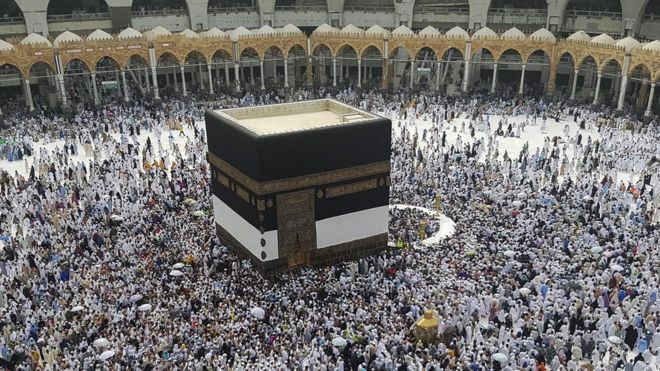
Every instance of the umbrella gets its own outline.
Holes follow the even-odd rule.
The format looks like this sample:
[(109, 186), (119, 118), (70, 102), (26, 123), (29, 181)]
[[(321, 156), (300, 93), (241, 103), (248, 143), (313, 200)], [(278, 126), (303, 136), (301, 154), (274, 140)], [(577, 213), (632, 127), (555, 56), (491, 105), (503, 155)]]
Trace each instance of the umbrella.
[(188, 198), (183, 201), (183, 203), (186, 205), (190, 205), (196, 202), (197, 201), (191, 198)]
[(504, 255), (508, 257), (513, 257), (515, 255), (515, 251), (511, 250), (507, 250), (503, 252)]
[(525, 192), (521, 192), (516, 196), (520, 199), (524, 199), (527, 198), (527, 194)]
[(582, 199), (585, 201), (589, 201), (593, 199), (591, 196), (584, 196)]
[(598, 254), (602, 252), (603, 250), (604, 249), (600, 246), (595, 246), (591, 248), (591, 252), (595, 254)]
[(528, 288), (524, 287), (518, 290), (520, 294), (525, 295), (525, 296), (530, 294), (531, 292), (532, 291)]
[(515, 207), (520, 207), (522, 204), (522, 202), (518, 200), (515, 201), (511, 204)]
[(617, 336), (613, 335), (611, 336), (609, 336), (608, 339), (611, 343), (616, 344), (621, 344), (623, 342), (621, 338)]
[(122, 216), (118, 215), (112, 215), (110, 218), (111, 220), (116, 221), (122, 221), (125, 219)]
[(265, 312), (263, 308), (259, 307), (255, 307), (251, 309), (250, 312), (257, 320), (260, 320), (264, 318), (265, 316)]
[(343, 338), (340, 336), (336, 336), (332, 341), (333, 346), (338, 347), (344, 347), (347, 345), (347, 341)]
[(202, 210), (196, 210), (198, 211), (194, 211), (193, 214), (194, 216), (199, 217), (205, 216), (207, 214)]
[(476, 251), (474, 250), (470, 250), (465, 253), (468, 256), (474, 256), (476, 255)]
[(95, 340), (94, 339), (93, 345), (96, 347), (100, 348), (104, 348), (110, 345), (110, 342), (105, 338), (99, 338)]
[(133, 294), (129, 299), (130, 302), (137, 302), (143, 298), (144, 297), (140, 294)]
[(175, 269), (176, 270), (172, 270), (169, 274), (171, 276), (176, 277), (184, 275), (182, 274), (184, 273), (180, 271)]
[(505, 364), (508, 360), (508, 358), (505, 354), (501, 353), (495, 353), (494, 355), (493, 353), (492, 359), (501, 364), (501, 365)]
[(184, 267), (184, 264), (182, 263), (177, 263), (172, 266), (175, 269), (180, 269)]
[(621, 271), (625, 269), (621, 266), (622, 265), (617, 264), (614, 264), (610, 266), (611, 269), (615, 271)]
[(152, 305), (150, 304), (143, 304), (139, 306), (138, 305), (138, 310), (141, 311), (148, 311), (152, 309)]
[(99, 360), (103, 361), (107, 360), (115, 355), (115, 351), (113, 350), (108, 350), (106, 351), (105, 351), (98, 356)]
[(78, 312), (83, 310), (85, 308), (81, 305), (76, 305), (78, 306), (74, 306), (71, 310), (73, 312)]

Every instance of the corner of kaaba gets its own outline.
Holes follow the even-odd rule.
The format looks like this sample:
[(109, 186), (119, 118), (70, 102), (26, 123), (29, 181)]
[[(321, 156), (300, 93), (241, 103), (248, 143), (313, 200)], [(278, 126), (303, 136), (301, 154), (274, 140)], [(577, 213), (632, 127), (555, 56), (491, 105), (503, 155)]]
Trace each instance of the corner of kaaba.
[(330, 99), (308, 101), (206, 112), (206, 124), (208, 139), (208, 159), (211, 169), (214, 217), (218, 236), (240, 255), (250, 259), (260, 271), (279, 271), (302, 266), (330, 264), (380, 252), (387, 248), (390, 172), (391, 121), (387, 119)]

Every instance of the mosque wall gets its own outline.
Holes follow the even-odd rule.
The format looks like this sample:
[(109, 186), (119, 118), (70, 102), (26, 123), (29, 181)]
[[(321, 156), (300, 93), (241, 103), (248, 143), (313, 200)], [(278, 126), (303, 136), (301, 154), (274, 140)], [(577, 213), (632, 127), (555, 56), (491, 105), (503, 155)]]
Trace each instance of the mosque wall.
[(258, 12), (241, 12), (217, 14), (209, 14), (209, 28), (216, 27), (222, 29), (234, 29), (241, 26), (250, 29), (257, 28), (261, 26)]
[(328, 14), (324, 12), (310, 11), (276, 11), (274, 14), (274, 23), (273, 27), (282, 27), (288, 24), (295, 24), (300, 27), (316, 27), (321, 24), (328, 22)]
[(190, 17), (186, 14), (180, 14), (176, 15), (146, 16), (134, 17), (132, 20), (132, 27), (137, 30), (141, 31), (151, 29), (157, 26), (161, 26), (172, 31), (181, 31), (187, 28), (190, 28)]
[(25, 22), (20, 22), (22, 23), (0, 23), (0, 34), (3, 35), (26, 35), (27, 33), (27, 28)]
[(641, 26), (641, 30), (640, 34), (644, 35), (647, 39), (660, 39), (660, 16), (657, 16), (652, 19), (649, 19), (642, 22)]
[(344, 25), (352, 24), (359, 27), (367, 28), (375, 24), (381, 25), (383, 27), (393, 28), (396, 27), (395, 22), (394, 13), (390, 12), (361, 12), (345, 11), (343, 14)]
[(565, 27), (566, 31), (571, 31), (584, 30), (593, 33), (598, 33), (619, 34), (622, 32), (620, 15), (616, 16), (595, 15), (587, 12), (579, 12), (575, 14), (568, 13), (565, 17)]
[(50, 33), (57, 34), (66, 31), (76, 32), (77, 31), (86, 31), (90, 32), (97, 29), (110, 30), (112, 29), (112, 22), (110, 18), (106, 19), (84, 19), (61, 21), (52, 22), (52, 21), (48, 23), (48, 28)]

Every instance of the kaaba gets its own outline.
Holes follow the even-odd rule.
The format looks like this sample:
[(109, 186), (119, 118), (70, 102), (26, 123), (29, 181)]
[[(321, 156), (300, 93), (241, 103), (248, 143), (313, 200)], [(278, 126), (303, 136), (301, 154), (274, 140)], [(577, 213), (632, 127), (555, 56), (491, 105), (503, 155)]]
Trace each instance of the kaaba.
[(321, 99), (299, 102), (210, 111), (206, 112), (206, 123), (215, 225), (219, 237), (240, 255), (250, 259), (257, 268), (263, 271), (283, 270), (300, 266), (330, 264), (376, 253), (387, 247), (390, 170), (391, 126), (390, 120), (330, 99)]

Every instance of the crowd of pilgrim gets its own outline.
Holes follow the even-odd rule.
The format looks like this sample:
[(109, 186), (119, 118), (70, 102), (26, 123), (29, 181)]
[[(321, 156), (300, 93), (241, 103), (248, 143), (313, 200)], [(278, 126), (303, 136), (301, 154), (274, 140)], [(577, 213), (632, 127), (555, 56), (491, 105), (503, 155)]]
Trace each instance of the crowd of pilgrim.
[[(644, 125), (632, 116), (616, 118), (610, 110), (561, 102), (476, 95), (460, 98), (420, 92), (330, 91), (320, 88), (219, 96), (212, 101), (165, 99), (158, 103), (138, 99), (125, 106), (110, 98), (97, 108), (79, 102), (69, 119), (38, 104), (36, 112), (27, 113), (12, 99), (4, 99), (0, 183), (0, 367), (12, 370), (98, 369), (103, 370), (450, 370), (657, 370), (660, 365), (659, 245), (660, 238), (658, 201), (660, 134), (657, 120)], [(427, 223), (426, 234), (437, 230), (437, 221), (416, 209), (392, 210), (390, 224), (392, 249), (380, 255), (336, 265), (263, 276), (221, 243), (214, 233), (203, 117), (205, 110), (309, 99), (326, 95), (393, 119), (391, 202), (440, 210), (455, 221), (455, 234), (432, 246), (420, 244), (419, 222)], [(423, 343), (415, 337), (415, 323), (426, 310), (433, 310), (439, 321), (437, 340)], [(525, 137), (532, 130), (545, 137), (537, 148), (526, 143), (518, 153), (507, 152), (503, 143)]]

